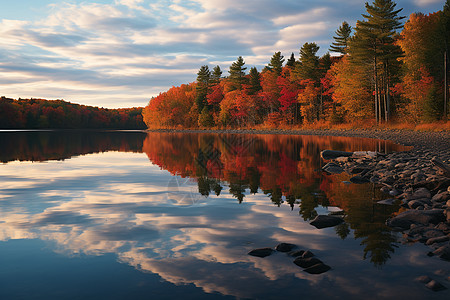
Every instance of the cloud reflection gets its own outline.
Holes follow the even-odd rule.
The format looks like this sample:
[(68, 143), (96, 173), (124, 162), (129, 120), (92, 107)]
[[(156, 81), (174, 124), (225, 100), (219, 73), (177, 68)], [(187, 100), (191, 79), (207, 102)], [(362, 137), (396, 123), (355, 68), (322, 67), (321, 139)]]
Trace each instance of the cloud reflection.
[[(263, 193), (246, 196), (246, 201), (239, 205), (231, 195), (224, 193), (220, 196), (202, 197), (200, 201), (190, 205), (173, 197), (168, 190), (168, 183), (173, 177), (169, 173), (148, 162), (146, 154), (111, 152), (74, 158), (63, 162), (31, 163), (14, 163), (0, 166), (0, 175), (4, 180), (0, 190), (0, 240), (19, 239), (39, 239), (57, 242), (57, 251), (69, 255), (81, 253), (93, 255), (116, 254), (120, 262), (126, 263), (144, 272), (156, 273), (164, 279), (177, 285), (193, 284), (209, 293), (217, 292), (242, 298), (276, 298), (280, 296), (293, 297), (316, 294), (320, 287), (320, 298), (348, 295), (355, 298), (365, 295), (384, 295), (383, 290), (389, 290), (393, 295), (400, 294), (391, 287), (392, 276), (381, 275), (372, 269), (369, 262), (360, 260), (361, 251), (358, 247), (358, 241), (349, 241), (345, 243), (336, 236), (333, 229), (317, 230), (301, 220), (297, 207), (293, 212), (288, 205), (274, 206)], [(334, 268), (331, 272), (318, 276), (310, 276), (292, 263), (293, 259), (280, 252), (264, 259), (248, 256), (247, 252), (253, 248), (273, 246), (280, 242), (289, 242), (311, 250)], [(190, 193), (192, 187), (188, 184), (177, 191), (179, 196)], [(22, 183), (20, 193), (14, 184), (19, 178)], [(378, 284), (370, 286), (375, 273)], [(400, 257), (395, 263), (404, 262)], [(355, 259), (355, 253), (359, 253), (359, 259)], [(347, 275), (353, 273), (350, 281)]]

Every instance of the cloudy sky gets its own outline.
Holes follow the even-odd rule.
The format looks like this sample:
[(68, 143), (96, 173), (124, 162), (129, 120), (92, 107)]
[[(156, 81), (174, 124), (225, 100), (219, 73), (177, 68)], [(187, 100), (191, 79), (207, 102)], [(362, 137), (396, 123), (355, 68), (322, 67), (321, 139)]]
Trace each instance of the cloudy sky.
[[(136, 0), (69, 0), (65, 1), (49, 0), (0, 0), (0, 95), (13, 98), (28, 98), (63, 99), (71, 102), (111, 108), (139, 106), (145, 106), (151, 97), (173, 86), (194, 81), (200, 65), (221, 66), (225, 76), (230, 65), (241, 54), (249, 67), (256, 66), (260, 69), (267, 63), (274, 52), (281, 51), (287, 57), (293, 52), (298, 57), (299, 48), (306, 42), (315, 42), (321, 46), (320, 55), (325, 53), (336, 29), (344, 20), (354, 25), (364, 11), (364, 0), (313, 0)], [(398, 8), (404, 8), (403, 16), (417, 11), (428, 13), (440, 10), (444, 4), (445, 0), (397, 0)]]

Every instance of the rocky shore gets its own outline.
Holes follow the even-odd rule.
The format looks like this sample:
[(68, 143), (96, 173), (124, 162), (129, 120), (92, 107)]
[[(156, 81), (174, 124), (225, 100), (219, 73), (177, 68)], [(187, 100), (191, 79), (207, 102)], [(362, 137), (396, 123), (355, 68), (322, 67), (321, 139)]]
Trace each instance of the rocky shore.
[[(353, 153), (329, 150), (322, 152), (322, 157), (330, 161), (322, 169), (329, 173), (339, 173), (346, 172), (352, 176), (350, 181), (355, 184), (371, 182), (378, 185), (382, 191), (391, 197), (377, 203), (387, 205), (400, 204), (402, 208), (398, 214), (387, 220), (386, 224), (394, 230), (403, 232), (403, 243), (413, 243), (420, 242), (430, 246), (429, 256), (436, 256), (445, 261), (450, 261), (450, 136), (448, 132), (429, 133), (419, 132), (389, 132), (370, 132), (369, 136), (392, 140), (403, 145), (414, 146), (409, 151), (386, 154), (373, 152), (357, 152)], [(444, 285), (426, 276), (422, 276), (416, 280), (434, 291), (445, 289)]]
[[(351, 183), (358, 184), (371, 182), (378, 185), (381, 190), (388, 195), (388, 199), (379, 202), (379, 204), (390, 205), (398, 204), (402, 206), (401, 212), (385, 222), (394, 230), (403, 232), (403, 243), (411, 243), (422, 242), (430, 247), (429, 256), (436, 256), (445, 261), (450, 262), (450, 132), (446, 131), (436, 132), (421, 132), (409, 130), (383, 129), (359, 130), (180, 130), (184, 132), (233, 133), (242, 134), (278, 134), (301, 135), (336, 136), (358, 137), (388, 140), (406, 146), (411, 146), (410, 150), (402, 152), (390, 153), (363, 152), (347, 153), (338, 151), (322, 152), (322, 156), (328, 162), (323, 168), (324, 172), (335, 173), (346, 172), (352, 176)], [(425, 275), (416, 280), (436, 292), (446, 287)], [(323, 225), (324, 219), (319, 226), (329, 227), (327, 224)], [(158, 130), (162, 131), (181, 131), (179, 130)], [(261, 257), (271, 254), (265, 253)]]

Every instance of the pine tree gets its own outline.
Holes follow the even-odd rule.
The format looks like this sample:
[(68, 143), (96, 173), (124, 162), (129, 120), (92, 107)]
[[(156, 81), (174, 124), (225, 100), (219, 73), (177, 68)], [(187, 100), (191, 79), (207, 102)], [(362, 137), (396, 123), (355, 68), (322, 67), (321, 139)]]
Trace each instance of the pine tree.
[(287, 59), (286, 66), (287, 66), (291, 68), (294, 68), (295, 66), (295, 57), (293, 52), (288, 60)]
[(252, 67), (249, 72), (249, 90), (248, 94), (250, 95), (254, 95), (258, 93), (261, 89), (262, 90), (260, 79), (260, 75), (256, 68), (257, 67)]
[(272, 57), (267, 67), (265, 68), (268, 70), (276, 72), (276, 73), (278, 77), (281, 73), (284, 61), (284, 56), (280, 54), (282, 53), (280, 52), (276, 52)]
[(200, 114), (207, 103), (207, 101), (206, 97), (208, 93), (209, 84), (211, 76), (211, 73), (208, 66), (204, 64), (199, 70), (197, 74), (197, 82), (196, 93), (197, 91), (196, 97), (196, 101), (198, 109), (198, 111)]
[(245, 63), (243, 58), (241, 57), (243, 56), (239, 56), (236, 61), (231, 64), (229, 71), (229, 79), (232, 84), (232, 89), (234, 90), (239, 89), (239, 91), (242, 87), (242, 84), (246, 82), (245, 73), (246, 67), (244, 67)]
[(213, 69), (213, 72), (211, 73), (211, 77), (210, 81), (211, 85), (214, 85), (219, 83), (222, 76), (222, 71), (220, 67), (221, 66), (216, 65)]
[(296, 66), (295, 71), (297, 75), (301, 80), (305, 80), (309, 79), (315, 81), (319, 80), (319, 74), (318, 70), (319, 64), (319, 57), (316, 55), (320, 47), (315, 43), (305, 43), (300, 50), (300, 55), (299, 62)]
[(371, 64), (373, 69), (373, 77), (375, 112), (375, 116), (378, 122), (381, 122), (384, 109), (384, 116), (386, 121), (388, 121), (390, 112), (390, 95), (389, 91), (391, 84), (391, 69), (397, 64), (397, 60), (402, 54), (400, 47), (395, 44), (395, 40), (396, 30), (402, 28), (401, 20), (405, 17), (398, 16), (402, 9), (395, 10), (396, 4), (390, 0), (375, 0), (372, 5), (366, 4), (366, 8), (367, 14), (362, 15), (366, 20), (357, 22), (355, 30), (355, 34), (350, 40), (348, 46), (348, 52), (353, 63), (360, 64)]
[(330, 51), (340, 53), (344, 55), (347, 54), (347, 50), (348, 42), (350, 38), (352, 32), (352, 28), (345, 20), (340, 27), (336, 30), (336, 36), (333, 36), (334, 41), (335, 40), (330, 47)]

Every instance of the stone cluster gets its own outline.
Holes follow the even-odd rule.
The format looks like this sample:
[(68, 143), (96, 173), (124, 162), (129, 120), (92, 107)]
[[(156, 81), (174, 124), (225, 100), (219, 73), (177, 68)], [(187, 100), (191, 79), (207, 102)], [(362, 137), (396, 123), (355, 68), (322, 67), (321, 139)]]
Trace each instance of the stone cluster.
[(290, 257), (295, 257), (294, 264), (304, 269), (304, 271), (310, 274), (321, 274), (328, 271), (332, 268), (325, 264), (319, 259), (309, 250), (300, 250), (295, 244), (285, 243), (279, 243), (275, 248), (275, 250), (271, 248), (262, 248), (251, 250), (248, 254), (252, 256), (261, 257), (265, 257), (270, 255), (277, 251), (280, 252), (287, 253)]
[[(413, 242), (421, 242), (431, 247), (428, 256), (436, 256), (450, 262), (450, 169), (449, 165), (450, 159), (450, 150), (439, 157), (434, 157), (432, 150), (424, 150), (386, 154), (371, 152), (348, 152), (325, 150), (322, 154), (322, 158), (331, 161), (323, 167), (323, 171), (333, 174), (346, 172), (351, 175), (350, 181), (355, 184), (370, 183), (377, 184), (383, 192), (389, 195), (389, 199), (378, 201), (379, 204), (389, 205), (400, 204), (404, 211), (386, 221), (386, 224), (394, 230), (403, 232), (404, 241), (408, 243)], [(443, 287), (431, 280), (427, 284), (432, 290), (439, 290)]]

